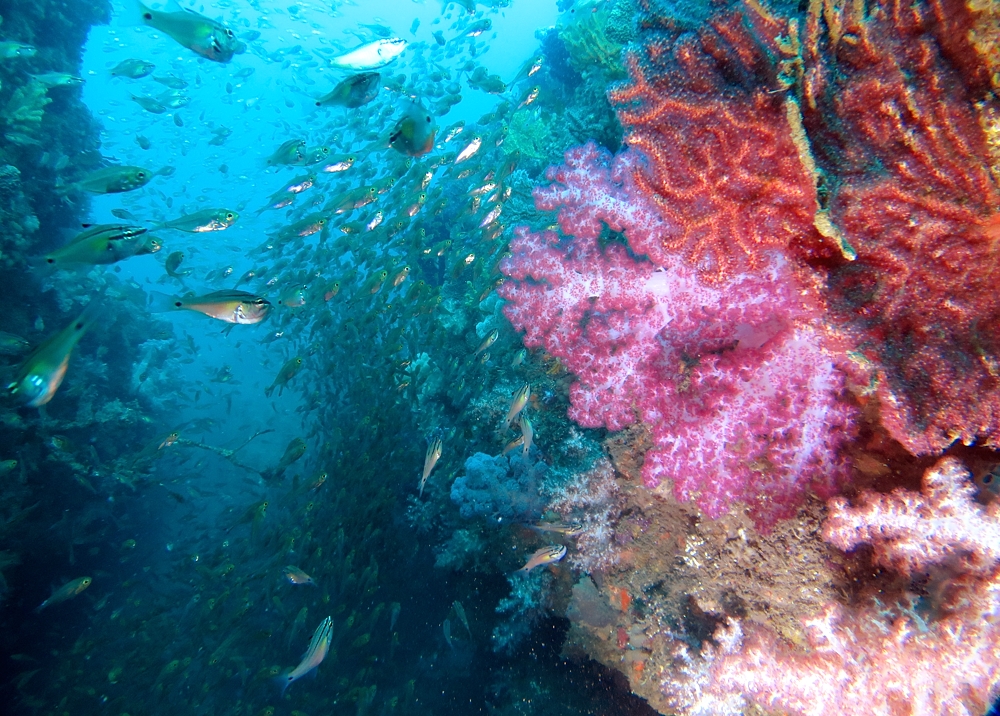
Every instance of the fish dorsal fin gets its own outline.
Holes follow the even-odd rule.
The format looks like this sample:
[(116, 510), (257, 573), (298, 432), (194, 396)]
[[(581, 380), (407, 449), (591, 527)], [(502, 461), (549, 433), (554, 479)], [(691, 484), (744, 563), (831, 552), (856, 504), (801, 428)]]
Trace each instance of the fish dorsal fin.
[(189, 12), (193, 12), (193, 10), (183, 7), (175, 0), (166, 0), (161, 8), (160, 12), (169, 12), (171, 13), (184, 11)]

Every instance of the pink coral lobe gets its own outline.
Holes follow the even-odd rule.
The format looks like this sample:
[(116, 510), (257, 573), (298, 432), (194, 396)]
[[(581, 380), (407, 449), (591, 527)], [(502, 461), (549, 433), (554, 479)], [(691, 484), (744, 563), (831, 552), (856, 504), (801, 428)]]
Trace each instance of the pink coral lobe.
[(845, 472), (835, 448), (849, 432), (850, 410), (836, 398), (844, 382), (820, 322), (816, 287), (802, 282), (781, 253), (768, 253), (758, 271), (707, 284), (696, 269), (668, 256), (658, 264), (634, 256), (621, 242), (611, 241), (602, 250), (597, 240), (604, 225), (624, 233), (630, 247), (649, 240), (666, 225), (655, 206), (636, 188), (634, 169), (644, 160), (631, 150), (614, 157), (591, 143), (566, 152), (566, 164), (548, 171), (553, 184), (535, 191), (538, 208), (556, 210), (564, 236), (518, 229), (501, 269), (509, 279), (500, 289), (506, 314), (530, 347), (543, 346), (580, 379), (571, 387), (569, 416), (583, 426), (619, 430), (639, 419), (649, 424), (656, 446), (647, 455), (642, 477), (651, 488), (670, 480), (677, 499), (695, 501), (708, 517), (718, 517), (739, 501), (749, 506), (758, 525), (765, 528), (793, 514), (809, 489), (829, 497)]

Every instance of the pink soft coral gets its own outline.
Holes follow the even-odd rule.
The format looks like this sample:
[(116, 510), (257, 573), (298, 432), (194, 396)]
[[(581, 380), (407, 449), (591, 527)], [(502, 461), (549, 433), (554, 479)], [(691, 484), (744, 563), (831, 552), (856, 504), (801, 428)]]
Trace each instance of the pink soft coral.
[(809, 488), (828, 498), (845, 472), (835, 452), (847, 433), (850, 410), (836, 398), (844, 383), (820, 321), (816, 287), (794, 274), (782, 253), (768, 253), (760, 270), (707, 285), (693, 267), (665, 256), (659, 265), (633, 255), (623, 243), (612, 241), (602, 250), (597, 241), (604, 225), (624, 233), (631, 247), (648, 244), (666, 221), (633, 183), (639, 157), (631, 151), (615, 157), (591, 144), (567, 151), (565, 165), (549, 169), (550, 186), (535, 191), (537, 207), (558, 210), (561, 230), (571, 238), (519, 229), (510, 247), (514, 255), (500, 266), (509, 279), (501, 288), (509, 320), (525, 333), (526, 346), (543, 346), (580, 379), (572, 388), (570, 416), (583, 426), (618, 430), (640, 419), (649, 425), (656, 446), (647, 454), (642, 476), (651, 488), (669, 478), (680, 500), (695, 500), (708, 517), (719, 517), (735, 500), (749, 505), (758, 525), (765, 528), (793, 514)]
[(878, 562), (911, 572), (946, 563), (961, 575), (950, 581), (950, 594), (933, 615), (875, 605), (852, 609), (834, 603), (805, 623), (808, 649), (793, 647), (765, 628), (730, 621), (697, 659), (682, 645), (677, 645), (678, 670), (662, 684), (664, 693), (681, 714), (740, 713), (748, 700), (772, 711), (807, 716), (892, 716), (903, 713), (926, 716), (984, 714), (1000, 692), (1000, 550), (997, 546), (1000, 508), (985, 509), (974, 501), (970, 475), (955, 458), (945, 458), (925, 474), (923, 493), (900, 490), (889, 496), (863, 493), (856, 508), (839, 498), (832, 501), (824, 531), (827, 539), (843, 549), (870, 542)]

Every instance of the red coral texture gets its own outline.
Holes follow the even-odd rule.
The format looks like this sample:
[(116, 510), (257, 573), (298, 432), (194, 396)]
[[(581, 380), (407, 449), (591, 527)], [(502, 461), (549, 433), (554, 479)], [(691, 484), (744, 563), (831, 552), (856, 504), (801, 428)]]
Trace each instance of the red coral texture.
[(686, 678), (665, 681), (662, 688), (682, 713), (737, 713), (745, 698), (768, 710), (807, 716), (835, 713), (844, 716), (985, 714), (1000, 691), (1000, 553), (996, 543), (1000, 522), (1000, 510), (984, 508), (974, 501), (970, 473), (954, 458), (945, 458), (925, 474), (922, 493), (900, 490), (888, 496), (864, 493), (857, 508), (840, 499), (831, 502), (825, 537), (838, 546), (848, 548), (870, 542), (881, 563), (898, 566), (910, 573), (945, 564), (961, 573), (951, 581), (951, 596), (932, 614), (920, 614), (907, 607), (890, 609), (885, 605), (851, 609), (834, 604), (805, 624), (809, 649), (792, 647), (764, 628), (730, 623), (716, 633), (716, 646), (707, 647), (702, 660), (687, 659)]
[(997, 112), (996, 102), (988, 94), (988, 78), (968, 40), (969, 10), (958, 0), (919, 2), (882, 0), (856, 15), (856, 7), (810, 18), (802, 106), (805, 124), (831, 190), (829, 214), (858, 253), (857, 260), (830, 273), (830, 303), (877, 367), (884, 422), (894, 437), (916, 454), (939, 452), (957, 439), (1000, 445), (1000, 306), (997, 213), (1000, 199), (986, 139), (976, 111)]
[(632, 82), (612, 89), (608, 94), (626, 131), (625, 143), (643, 152), (648, 162), (636, 171), (635, 182), (642, 193), (651, 199), (665, 220), (656, 233), (634, 238), (633, 248), (660, 264), (669, 256), (680, 256), (707, 283), (720, 285), (742, 272), (764, 270), (769, 260), (768, 249), (784, 249), (792, 245), (820, 245), (813, 223), (817, 204), (814, 181), (803, 166), (787, 122), (784, 95), (771, 91), (773, 69), (739, 14), (731, 13), (715, 17), (701, 33), (652, 40), (642, 56), (631, 51), (625, 58)]
[(678, 500), (694, 500), (708, 517), (718, 517), (739, 501), (748, 506), (757, 524), (765, 529), (792, 515), (810, 489), (825, 497), (835, 492), (844, 469), (835, 452), (849, 430), (849, 411), (837, 398), (844, 382), (819, 321), (816, 289), (794, 274), (781, 253), (771, 252), (758, 259), (758, 270), (706, 284), (697, 269), (667, 253), (656, 263), (635, 257), (624, 244), (613, 240), (603, 250), (597, 241), (604, 225), (624, 234), (633, 250), (652, 242), (668, 221), (634, 184), (640, 157), (632, 150), (616, 157), (590, 144), (567, 151), (565, 165), (548, 169), (552, 185), (535, 191), (538, 209), (557, 210), (564, 238), (553, 232), (535, 233), (519, 228), (501, 269), (509, 279), (500, 289), (506, 313), (529, 347), (543, 346), (580, 379), (572, 386), (570, 417), (583, 426), (618, 430), (640, 418), (650, 427), (655, 447), (646, 455), (642, 477), (651, 488), (670, 481)]

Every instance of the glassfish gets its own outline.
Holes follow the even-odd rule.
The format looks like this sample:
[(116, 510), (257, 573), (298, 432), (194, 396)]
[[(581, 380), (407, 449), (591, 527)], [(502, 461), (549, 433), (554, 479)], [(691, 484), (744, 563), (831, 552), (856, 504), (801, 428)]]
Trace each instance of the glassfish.
[(65, 601), (76, 596), (89, 587), (92, 581), (91, 577), (81, 577), (70, 582), (55, 590), (50, 597), (42, 602), (35, 610), (36, 614), (51, 605)]
[(72, 351), (83, 336), (96, 320), (101, 301), (94, 299), (84, 310), (79, 317), (68, 326), (38, 346), (25, 360), (19, 369), (16, 379), (7, 386), (8, 393), (19, 402), (30, 407), (39, 407), (48, 403), (57, 391), (65, 376)]
[(289, 685), (319, 666), (325, 658), (328, 652), (332, 636), (332, 617), (327, 616), (317, 628), (301, 661), (294, 669), (277, 677), (275, 681), (281, 688), (282, 696)]
[[(270, 397), (276, 387), (279, 389), (279, 397), (283, 392), (283, 390), (288, 381), (298, 373), (303, 363), (302, 357), (294, 357), (285, 363), (279, 371), (273, 382), (269, 387), (265, 389), (265, 396)], [(291, 449), (291, 443), (288, 448)]]
[(123, 166), (110, 166), (93, 172), (74, 184), (77, 189), (97, 194), (122, 193), (140, 188), (146, 184), (153, 178), (154, 174), (151, 170), (137, 166), (125, 165)]

